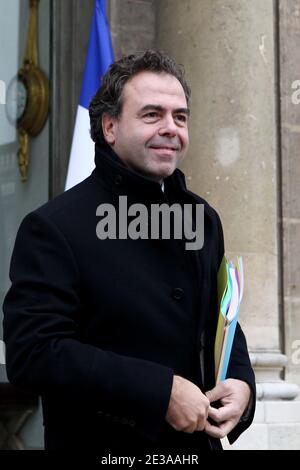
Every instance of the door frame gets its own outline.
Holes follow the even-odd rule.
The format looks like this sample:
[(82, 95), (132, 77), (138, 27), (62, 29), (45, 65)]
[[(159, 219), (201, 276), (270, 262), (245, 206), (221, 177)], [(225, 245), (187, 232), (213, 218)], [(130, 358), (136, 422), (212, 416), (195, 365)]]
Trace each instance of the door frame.
[(51, 199), (64, 191), (65, 181), (70, 153), (75, 120), (81, 86), (83, 69), (84, 65), (94, 4), (94, 0), (63, 0), (51, 0), (51, 13), (50, 18), (51, 24), (50, 49), (51, 53), (50, 60), (50, 104), (49, 169), (49, 199)]

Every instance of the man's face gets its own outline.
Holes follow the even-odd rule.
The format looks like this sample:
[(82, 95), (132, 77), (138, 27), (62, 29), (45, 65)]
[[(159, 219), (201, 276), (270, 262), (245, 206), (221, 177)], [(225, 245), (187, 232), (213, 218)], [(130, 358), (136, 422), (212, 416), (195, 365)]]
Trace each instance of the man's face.
[(172, 174), (187, 152), (189, 142), (188, 131), (188, 112), (186, 98), (181, 84), (174, 76), (164, 73), (156, 73), (145, 71), (136, 75), (125, 84), (123, 91), (123, 106), (121, 114), (118, 118), (111, 118), (105, 114), (103, 118), (103, 129), (106, 140), (128, 167), (159, 182), (168, 176)]

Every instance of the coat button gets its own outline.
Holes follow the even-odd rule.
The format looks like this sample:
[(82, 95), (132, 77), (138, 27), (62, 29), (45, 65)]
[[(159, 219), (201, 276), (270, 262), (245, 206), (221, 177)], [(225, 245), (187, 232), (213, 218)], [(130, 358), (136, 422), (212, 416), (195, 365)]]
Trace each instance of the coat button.
[(120, 186), (122, 182), (122, 176), (118, 174), (118, 175), (115, 176), (115, 184), (118, 186)]
[(175, 300), (181, 300), (184, 295), (184, 290), (181, 288), (177, 287), (173, 289), (172, 295)]
[(135, 427), (136, 426), (136, 422), (133, 420), (131, 420), (130, 419), (129, 424), (131, 427)]

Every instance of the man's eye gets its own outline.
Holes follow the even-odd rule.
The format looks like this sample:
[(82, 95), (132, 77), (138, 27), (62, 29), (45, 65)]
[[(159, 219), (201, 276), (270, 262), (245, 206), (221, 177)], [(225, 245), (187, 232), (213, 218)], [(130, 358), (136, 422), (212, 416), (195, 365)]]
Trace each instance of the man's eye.
[(175, 118), (179, 121), (183, 123), (186, 123), (187, 121), (187, 116), (185, 115), (177, 115)]
[(159, 115), (158, 114), (157, 112), (150, 112), (146, 114), (145, 113), (144, 117), (155, 118)]

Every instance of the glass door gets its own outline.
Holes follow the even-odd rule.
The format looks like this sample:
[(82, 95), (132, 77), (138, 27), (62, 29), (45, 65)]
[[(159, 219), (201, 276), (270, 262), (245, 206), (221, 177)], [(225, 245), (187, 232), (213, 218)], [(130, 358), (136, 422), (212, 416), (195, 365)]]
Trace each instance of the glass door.
[[(19, 70), (23, 63), (26, 47), (30, 13), (30, 0), (0, 0), (0, 384), (7, 381), (5, 369), (3, 349), (2, 308), (4, 297), (10, 285), (9, 276), (9, 267), (11, 255), (17, 231), (21, 221), (25, 215), (47, 201), (49, 193), (49, 124), (47, 120), (41, 132), (35, 137), (29, 140), (29, 161), (27, 181), (22, 182), (17, 156), (19, 145), (16, 127), (16, 118), (26, 105), (26, 97), (22, 88), (17, 83), (16, 78)], [(39, 66), (49, 78), (50, 36), (50, 0), (39, 0), (38, 5), (38, 52)], [(40, 436), (35, 435), (36, 431), (40, 434), (41, 426), (35, 426), (31, 435), (25, 436), (24, 440), (28, 440), (26, 447), (39, 447)], [(41, 419), (33, 416), (32, 420)]]

